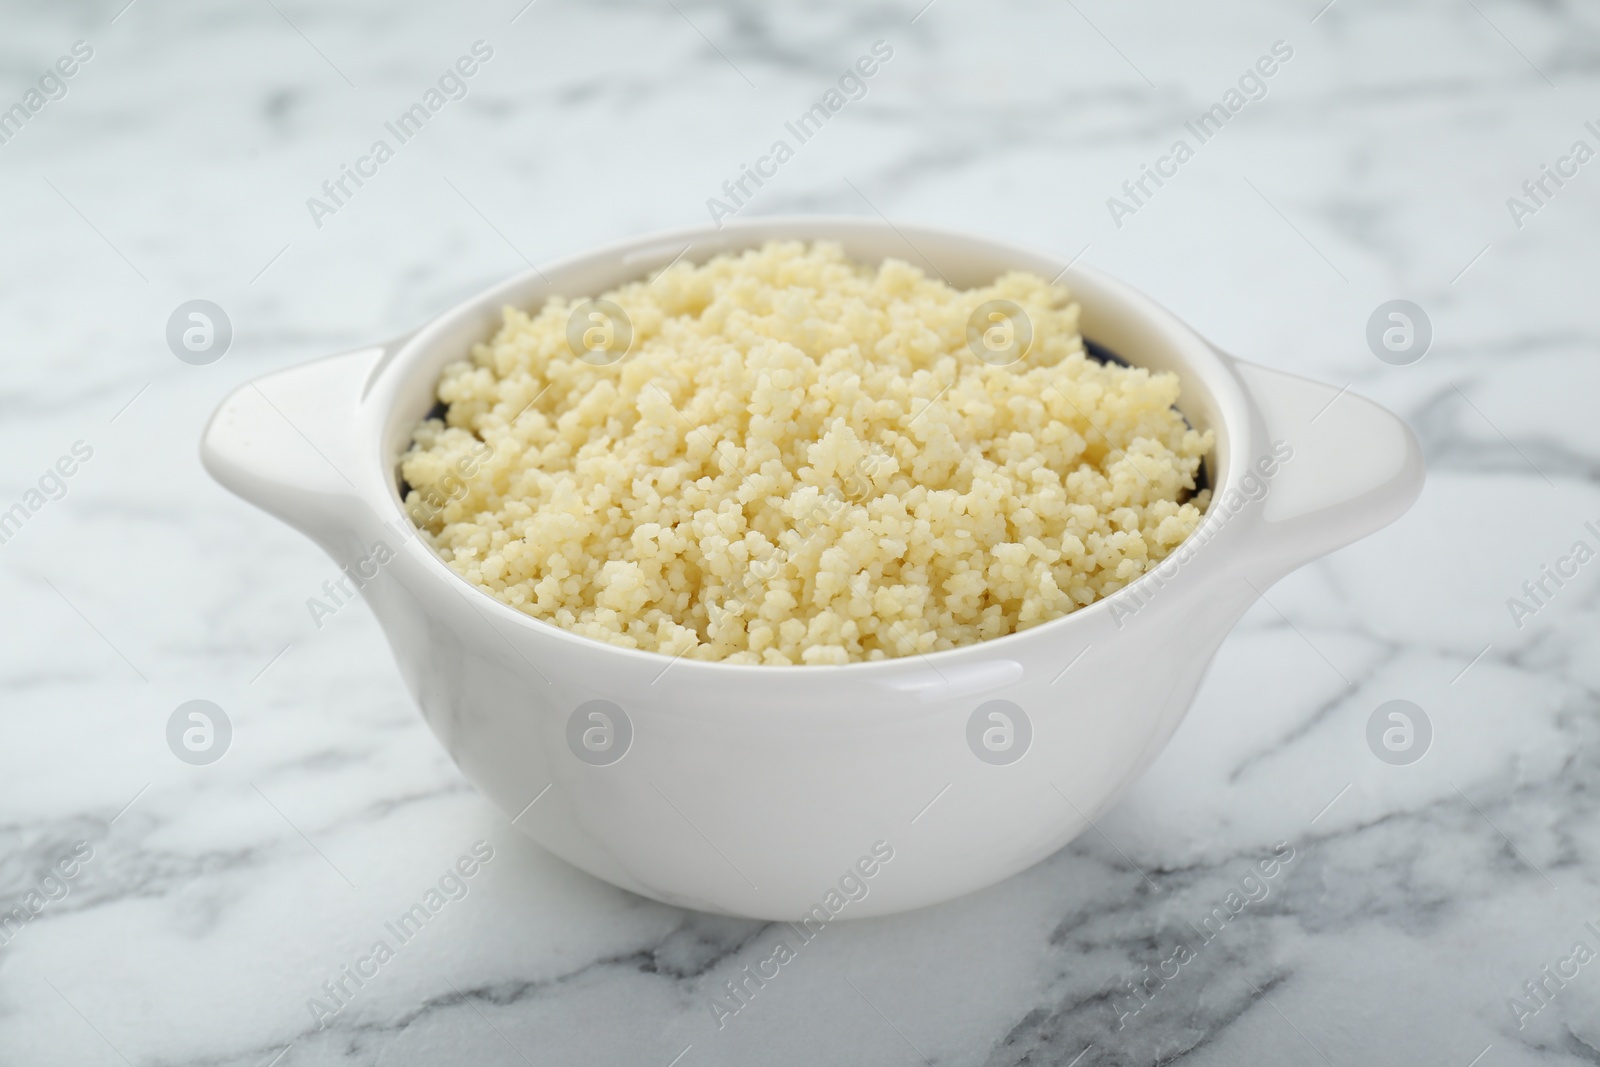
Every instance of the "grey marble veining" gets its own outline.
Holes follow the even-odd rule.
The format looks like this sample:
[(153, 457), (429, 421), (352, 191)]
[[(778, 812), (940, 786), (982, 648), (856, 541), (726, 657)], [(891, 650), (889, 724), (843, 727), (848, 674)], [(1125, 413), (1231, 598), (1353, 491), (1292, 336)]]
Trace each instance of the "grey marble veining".
[[(1586, 162), (1519, 219), (1507, 203), (1600, 125), (1600, 14), (1575, 0), (1313, 0), (1291, 3), (722, 3), (218, 4), (12, 4), (0, 17), (0, 107), (20, 101), (81, 40), (94, 52), (0, 149), (0, 511), (19, 501), (80, 441), (93, 452), (0, 548), (0, 909), (38, 909), (0, 934), (0, 1064), (815, 1064), (1427, 1064), (1484, 1067), (1600, 1063), (1600, 960), (1580, 963), (1579, 943), (1600, 953), (1600, 562), (1587, 562), (1519, 619), (1507, 605), (1600, 523), (1600, 312), (1594, 299), (1600, 160)], [(1400, 523), (1274, 586), (1231, 635), (1171, 747), (1096, 829), (1037, 867), (986, 892), (916, 914), (830, 926), (720, 1028), (709, 1004), (781, 935), (773, 925), (678, 912), (596, 883), (527, 842), (463, 781), (410, 706), (370, 613), (353, 603), (316, 625), (305, 604), (337, 570), (307, 542), (212, 485), (194, 457), (200, 429), (219, 398), (246, 378), (409, 328), (528, 263), (647, 230), (704, 221), (712, 197), (880, 39), (894, 57), (739, 213), (828, 211), (918, 219), (1050, 247), (1129, 279), (1236, 355), (1350, 387), (1403, 413), (1424, 443), (1431, 476), (1421, 501)], [(480, 39), (494, 52), (454, 99), (334, 213), (316, 220), (306, 203)], [(1245, 106), (1131, 214), (1107, 206), (1280, 40), (1294, 52)], [(235, 732), (226, 758), (207, 767), (175, 760), (163, 733), (174, 707), (199, 697), (224, 707)], [(166, 317), (195, 297), (222, 305), (236, 333), (221, 362), (190, 367), (166, 349)], [(1426, 309), (1435, 341), (1420, 363), (1390, 367), (1367, 350), (1367, 317), (1396, 296)], [(1393, 767), (1368, 749), (1367, 719), (1388, 699), (1415, 701), (1434, 726), (1425, 758)], [(385, 928), (476, 846), (493, 854), (427, 926), (401, 944)], [(313, 1000), (385, 937), (394, 955), (320, 1021)]]

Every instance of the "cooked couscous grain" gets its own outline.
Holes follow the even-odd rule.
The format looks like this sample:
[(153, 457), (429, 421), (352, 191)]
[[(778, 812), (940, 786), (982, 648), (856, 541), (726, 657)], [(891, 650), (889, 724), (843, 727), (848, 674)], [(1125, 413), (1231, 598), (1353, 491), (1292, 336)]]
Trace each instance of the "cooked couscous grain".
[[(1212, 438), (1190, 429), (1176, 411), (1178, 379), (1087, 359), (1069, 292), (1021, 271), (979, 289), (958, 290), (897, 259), (870, 268), (853, 262), (833, 243), (770, 242), (761, 249), (689, 263), (605, 294), (632, 322), (629, 354), (608, 366), (580, 359), (568, 342), (569, 300), (552, 298), (534, 315), (508, 306), (497, 334), (443, 371), (437, 393), (448, 413), (420, 424), (401, 466), (410, 514), (454, 571), (510, 606), (581, 635), (669, 655), (752, 664), (836, 664), (952, 648), (1039, 625), (1110, 594), (1157, 564), (1200, 523), (1209, 493), (1194, 494), (1195, 474)], [(1033, 330), (1032, 347), (1010, 366), (991, 365), (968, 348), (968, 316), (991, 299), (1020, 304)]]

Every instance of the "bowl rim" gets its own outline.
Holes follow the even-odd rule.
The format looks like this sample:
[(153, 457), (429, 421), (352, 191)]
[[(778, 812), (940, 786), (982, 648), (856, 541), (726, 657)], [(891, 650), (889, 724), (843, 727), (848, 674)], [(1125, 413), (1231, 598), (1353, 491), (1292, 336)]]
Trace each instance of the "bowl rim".
[[(986, 245), (1002, 255), (1027, 256), (1057, 263), (1063, 268), (1055, 280), (1072, 288), (1073, 277), (1089, 279), (1093, 287), (1110, 292), (1168, 339), (1171, 348), (1211, 392), (1217, 411), (1218, 444), (1212, 448), (1211, 504), (1197, 528), (1168, 554), (1188, 544), (1214, 513), (1215, 503), (1240, 477), (1239, 447), (1250, 435), (1249, 417), (1255, 404), (1233, 370), (1234, 358), (1213, 346), (1178, 317), (1138, 289), (1075, 258), (1068, 262), (1048, 250), (957, 229), (857, 215), (763, 215), (648, 233), (586, 248), (513, 274), (469, 296), (390, 344), (372, 367), (361, 392), (362, 407), (380, 399), (371, 428), (384, 499), (378, 522), (411, 533), (429, 570), (467, 593), (474, 607), (482, 602), (495, 618), (519, 627), (531, 637), (578, 643), (586, 654), (613, 653), (661, 672), (674, 664), (688, 672), (785, 680), (802, 675), (813, 681), (917, 672), (990, 660), (1007, 660), (1021, 643), (1053, 642), (1072, 648), (1071, 631), (1088, 631), (1118, 607), (1134, 601), (1156, 575), (1155, 567), (1115, 592), (1044, 623), (957, 647), (840, 664), (755, 664), (699, 659), (613, 644), (520, 611), (458, 575), (421, 534), (403, 503), (385, 440), (399, 390), (426, 360), (435, 340), (457, 322), (533, 282), (607, 256), (638, 260), (640, 279), (668, 264), (647, 263), (648, 255), (716, 236), (723, 246), (707, 248), (708, 255), (739, 251), (772, 239), (830, 240), (830, 231), (868, 229), (896, 234), (926, 264), (933, 265), (905, 233)], [(1225, 434), (1230, 439), (1226, 469), (1217, 453)], [(1135, 367), (1144, 364), (1119, 351)], [(786, 236), (771, 230), (797, 231)]]

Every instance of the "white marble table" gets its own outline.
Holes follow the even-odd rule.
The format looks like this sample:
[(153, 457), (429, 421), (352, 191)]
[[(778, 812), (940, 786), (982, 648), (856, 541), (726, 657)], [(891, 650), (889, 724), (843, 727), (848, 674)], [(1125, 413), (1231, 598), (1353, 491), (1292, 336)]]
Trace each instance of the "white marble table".
[[(922, 1064), (1571, 1064), (1600, 1062), (1600, 963), (1577, 963), (1575, 942), (1600, 951), (1600, 563), (1588, 563), (1521, 619), (1506, 604), (1600, 525), (1600, 305), (1594, 297), (1600, 162), (1560, 164), (1577, 139), (1600, 148), (1600, 19), (1572, 0), (1237, 3), (806, 4), (614, 3), (592, 12), (561, 0), (397, 7), (270, 0), (14, 5), (0, 15), (0, 105), (41, 103), (0, 147), (0, 511), (22, 502), (27, 519), (0, 544), (0, 908), (38, 910), (0, 933), (0, 1064)], [(535, 262), (629, 234), (703, 220), (718, 191), (880, 39), (894, 55), (740, 212), (879, 212), (1051, 246), (1131, 280), (1240, 356), (1352, 387), (1404, 413), (1424, 442), (1431, 472), (1422, 500), (1399, 524), (1275, 586), (1234, 632), (1173, 744), (1099, 828), (1029, 872), (973, 897), (911, 915), (834, 926), (719, 1031), (707, 1000), (771, 946), (771, 927), (675, 911), (597, 883), (531, 845), (465, 783), (410, 707), (371, 615), (357, 603), (314, 625), (305, 603), (337, 572), (306, 540), (226, 494), (199, 469), (195, 442), (217, 399), (249, 377), (412, 326), (486, 284)], [(480, 840), (493, 857), (334, 1014), (307, 1007)], [(480, 39), (492, 53), (428, 122), (326, 211), (307, 207)], [(1367, 349), (1367, 317), (1393, 297), (1423, 306), (1436, 335), (1424, 360), (1393, 367)], [(1418, 763), (1390, 766), (1368, 750), (1367, 719), (1389, 699), (1413, 700), (1433, 723), (1432, 747)], [(167, 350), (167, 316), (191, 298), (224, 307), (235, 334), (221, 361), (189, 366)], [(221, 762), (190, 767), (167, 749), (168, 716), (194, 698), (224, 707), (234, 734)], [(1280, 40), (1293, 54), (1204, 144), (1185, 130)], [(1281, 841), (1294, 854), (1208, 942), (1195, 929)], [(1186, 135), (1199, 146), (1166, 183), (1114, 214), (1106, 203)], [(1547, 164), (1577, 171), (1517, 215), (1506, 204)], [(80, 39), (93, 54), (59, 82), (48, 75)]]

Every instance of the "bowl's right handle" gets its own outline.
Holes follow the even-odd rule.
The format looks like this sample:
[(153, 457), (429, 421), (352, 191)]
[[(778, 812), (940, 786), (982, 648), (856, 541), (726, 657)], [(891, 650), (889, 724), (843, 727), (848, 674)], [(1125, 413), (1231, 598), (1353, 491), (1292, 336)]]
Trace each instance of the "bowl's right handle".
[[(1269, 579), (1379, 530), (1401, 516), (1419, 496), (1426, 471), (1420, 445), (1405, 422), (1382, 406), (1348, 391), (1238, 359), (1232, 362), (1265, 421), (1267, 449), (1277, 449), (1277, 465), (1270, 478), (1260, 475), (1274, 463), (1258, 468), (1258, 481), (1267, 485), (1260, 506), (1265, 533), (1257, 563)], [(1233, 462), (1257, 464), (1258, 456), (1235, 456)]]
[(335, 555), (349, 540), (361, 510), (359, 484), (363, 465), (355, 437), (362, 398), (379, 364), (403, 343), (403, 338), (307, 363), (249, 381), (224, 398), (203, 432), (200, 449), (202, 465), (226, 488), (312, 537)]

